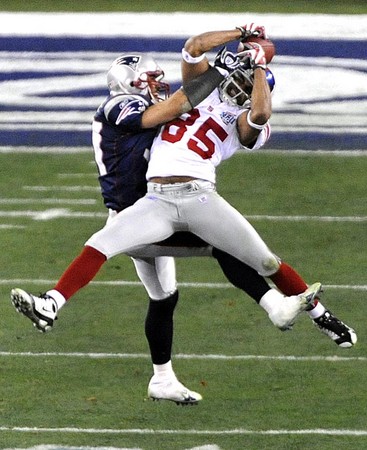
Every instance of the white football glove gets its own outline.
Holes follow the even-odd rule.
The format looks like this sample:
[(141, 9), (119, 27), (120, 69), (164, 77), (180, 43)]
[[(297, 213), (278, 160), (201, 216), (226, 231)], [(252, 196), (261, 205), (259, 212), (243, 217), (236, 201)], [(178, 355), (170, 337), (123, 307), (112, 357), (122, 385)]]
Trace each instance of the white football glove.
[(266, 64), (267, 64), (264, 50), (260, 44), (253, 42), (246, 42), (244, 50), (242, 52), (238, 53), (238, 57), (241, 59), (246, 56), (250, 58), (250, 64), (253, 69), (260, 68), (266, 70)]

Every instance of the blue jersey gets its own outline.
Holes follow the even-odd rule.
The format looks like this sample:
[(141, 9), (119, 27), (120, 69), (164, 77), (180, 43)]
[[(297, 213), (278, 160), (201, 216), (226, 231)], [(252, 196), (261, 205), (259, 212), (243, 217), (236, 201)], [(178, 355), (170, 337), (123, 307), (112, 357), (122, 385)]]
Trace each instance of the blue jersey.
[(156, 133), (156, 129), (142, 129), (141, 124), (142, 114), (152, 103), (148, 97), (128, 94), (120, 94), (108, 97), (99, 107), (94, 117), (93, 124), (93, 143), (95, 158), (99, 173), (99, 181), (105, 206), (111, 210), (119, 211), (133, 204), (146, 193), (146, 177), (147, 165), (151, 145)]

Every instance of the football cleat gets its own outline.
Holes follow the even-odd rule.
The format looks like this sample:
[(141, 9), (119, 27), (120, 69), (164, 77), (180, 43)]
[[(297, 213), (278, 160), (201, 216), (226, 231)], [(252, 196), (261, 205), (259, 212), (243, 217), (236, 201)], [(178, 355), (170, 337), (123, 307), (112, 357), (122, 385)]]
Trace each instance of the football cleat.
[(351, 328), (344, 323), (333, 315), (330, 310), (326, 310), (323, 315), (316, 319), (313, 319), (313, 323), (319, 328), (321, 332), (328, 336), (339, 346), (343, 348), (349, 348), (353, 346), (357, 341), (357, 336), (355, 330)]
[(33, 323), (33, 324), (39, 331), (44, 332), (51, 330), (55, 320), (57, 319), (57, 314), (58, 310), (56, 302), (53, 298), (45, 294), (43, 294), (38, 297), (28, 293), (21, 289), (17, 288), (11, 290), (11, 301), (17, 311), (30, 319)]
[(322, 287), (320, 283), (315, 283), (309, 287), (306, 291), (299, 295), (284, 297), (283, 301), (278, 303), (278, 308), (269, 314), (270, 319), (276, 327), (283, 331), (290, 330), (294, 324), (299, 314), (308, 308), (308, 307), (320, 293)]
[(161, 400), (167, 400), (172, 401), (179, 405), (185, 406), (186, 405), (197, 405), (200, 400), (202, 400), (202, 396), (198, 393), (189, 390), (181, 383), (175, 378), (172, 378), (164, 380), (159, 380), (157, 377), (153, 376), (149, 382), (148, 391), (148, 397), (151, 399), (156, 401)]

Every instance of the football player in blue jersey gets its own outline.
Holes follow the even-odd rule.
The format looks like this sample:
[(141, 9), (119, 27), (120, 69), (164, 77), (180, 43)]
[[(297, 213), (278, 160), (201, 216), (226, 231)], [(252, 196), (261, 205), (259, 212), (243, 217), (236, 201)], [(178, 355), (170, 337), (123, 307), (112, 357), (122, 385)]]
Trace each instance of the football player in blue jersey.
[[(223, 77), (213, 68), (192, 84), (186, 85), (169, 98), (169, 86), (163, 82), (164, 73), (150, 55), (134, 53), (122, 55), (113, 62), (107, 74), (107, 82), (110, 94), (97, 110), (93, 123), (93, 144), (101, 189), (105, 204), (109, 211), (108, 223), (120, 212), (133, 204), (147, 192), (146, 174), (149, 151), (158, 126), (189, 110), (207, 96)], [(171, 353), (173, 334), (173, 313), (178, 300), (178, 293), (173, 256), (214, 256), (218, 261), (225, 275), (237, 287), (243, 290), (265, 309), (279, 297), (287, 299), (274, 289), (253, 269), (230, 255), (212, 247), (190, 233), (181, 232), (175, 234), (163, 242), (135, 249), (129, 253), (133, 260), (138, 274), (147, 291), (149, 298), (149, 306), (146, 319), (145, 330), (151, 352), (154, 374), (148, 386), (148, 397), (174, 401), (179, 404), (194, 404), (201, 400), (201, 395), (188, 389), (178, 381), (172, 368)], [(39, 330), (46, 331), (52, 327), (58, 311), (72, 295), (92, 278), (105, 260), (87, 246), (84, 251), (69, 267), (55, 287), (39, 298), (20, 289), (12, 290), (12, 300), (15, 307), (30, 319)], [(309, 314), (317, 326), (340, 346), (349, 347), (357, 341), (354, 331), (326, 310), (317, 298), (318, 290), (313, 296)], [(297, 296), (307, 290), (307, 285), (292, 267), (281, 261), (279, 270), (270, 278), (286, 296)], [(235, 56), (224, 50), (219, 53), (216, 61), (224, 73), (234, 68), (237, 62)], [(214, 41), (216, 45), (240, 38), (247, 27), (240, 27), (224, 36), (218, 33)], [(296, 317), (288, 317), (287, 304), (284, 300), (284, 309), (277, 313), (286, 317), (289, 326)], [(88, 274), (87, 278), (82, 274), (86, 270)], [(232, 66), (228, 68), (228, 60)]]

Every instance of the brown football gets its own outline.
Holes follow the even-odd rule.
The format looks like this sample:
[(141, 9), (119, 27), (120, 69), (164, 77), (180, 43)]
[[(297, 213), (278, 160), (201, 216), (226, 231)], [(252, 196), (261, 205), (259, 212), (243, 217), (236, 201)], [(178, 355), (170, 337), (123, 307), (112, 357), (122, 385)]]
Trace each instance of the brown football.
[(268, 64), (271, 62), (276, 53), (276, 51), (274, 43), (269, 39), (261, 38), (262, 37), (249, 36), (243, 43), (244, 47), (245, 46), (247, 42), (252, 42), (260, 44), (263, 49), (265, 53), (265, 57)]

